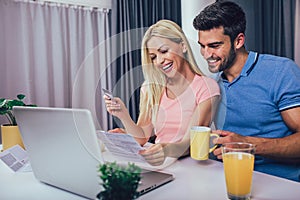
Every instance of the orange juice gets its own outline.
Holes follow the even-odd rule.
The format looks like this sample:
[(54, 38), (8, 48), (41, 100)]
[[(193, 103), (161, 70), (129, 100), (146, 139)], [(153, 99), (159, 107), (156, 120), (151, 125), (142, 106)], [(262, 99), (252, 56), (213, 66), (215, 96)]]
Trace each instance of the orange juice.
[(254, 164), (254, 155), (250, 154), (251, 153), (237, 152), (231, 152), (223, 154), (223, 160), (225, 177), (226, 181), (227, 191), (229, 195), (238, 196), (242, 196), (250, 194), (251, 190), (252, 181), (252, 177)]

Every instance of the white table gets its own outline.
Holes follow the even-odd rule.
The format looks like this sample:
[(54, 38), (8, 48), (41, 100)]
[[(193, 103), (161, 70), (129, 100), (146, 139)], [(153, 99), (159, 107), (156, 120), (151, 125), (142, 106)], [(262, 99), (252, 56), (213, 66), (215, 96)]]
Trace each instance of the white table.
[[(202, 199), (225, 200), (227, 196), (222, 163), (213, 160), (201, 161), (196, 161), (188, 157), (179, 160), (172, 165), (163, 170), (165, 171), (173, 173), (175, 177), (175, 180), (140, 197), (141, 200), (148, 200), (170, 199), (175, 200), (180, 199)], [(39, 199), (48, 200), (79, 200), (86, 199), (84, 198), (45, 184), (40, 182), (35, 179), (32, 172), (20, 172), (16, 173), (12, 171), (0, 160), (0, 199), (7, 200), (18, 200), (22, 199), (41, 200)], [(280, 178), (257, 172), (255, 172), (253, 179), (252, 200), (296, 200), (300, 199), (300, 183)]]
[[(227, 199), (225, 181), (223, 169), (223, 164), (220, 162), (212, 160), (202, 161), (196, 161), (190, 158), (185, 158), (178, 161), (165, 170), (172, 173), (177, 177), (174, 181), (141, 197), (141, 199), (192, 199), (223, 200)], [(300, 200), (300, 183), (277, 177), (258, 172), (254, 172), (251, 200)]]

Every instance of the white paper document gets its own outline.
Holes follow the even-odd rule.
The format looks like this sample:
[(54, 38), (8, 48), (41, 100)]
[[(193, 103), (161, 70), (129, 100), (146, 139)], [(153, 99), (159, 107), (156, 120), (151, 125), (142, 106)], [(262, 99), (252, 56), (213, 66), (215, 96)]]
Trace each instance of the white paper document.
[(125, 164), (129, 162), (133, 162), (140, 167), (144, 169), (153, 170), (159, 170), (163, 169), (172, 164), (178, 159), (175, 158), (167, 157), (165, 161), (162, 165), (157, 166), (153, 166), (148, 163), (138, 152), (141, 150), (148, 148), (154, 144), (146, 143), (143, 147), (134, 139), (132, 135), (128, 134), (118, 133), (111, 133), (103, 131), (97, 131), (97, 136), (100, 141), (104, 143), (108, 151), (102, 153), (105, 161), (110, 162), (117, 161), (119, 164), (120, 162)]
[(16, 145), (0, 153), (0, 159), (9, 167), (14, 171), (17, 172), (23, 172), (32, 171), (27, 153), (23, 148), (18, 145)]
[(111, 133), (103, 131), (97, 131), (97, 136), (104, 144), (108, 150), (110, 152), (114, 155), (119, 157), (123, 160), (125, 160), (133, 162), (140, 162), (144, 163), (146, 162), (144, 158), (139, 154), (139, 151), (144, 149), (145, 148), (141, 147), (139, 143), (129, 134), (115, 133)]

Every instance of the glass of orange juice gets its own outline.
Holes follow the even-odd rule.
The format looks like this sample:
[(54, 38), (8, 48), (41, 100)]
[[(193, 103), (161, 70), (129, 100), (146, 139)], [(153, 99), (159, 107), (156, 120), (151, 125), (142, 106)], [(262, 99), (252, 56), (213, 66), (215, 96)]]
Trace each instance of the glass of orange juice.
[(254, 159), (255, 145), (248, 143), (241, 143), (238, 142), (234, 143), (226, 143), (221, 146), (222, 151), (223, 163), (226, 183), (227, 191), (227, 195), (229, 199), (240, 200), (245, 200), (250, 199), (251, 194), (252, 180), (253, 171), (254, 165)]

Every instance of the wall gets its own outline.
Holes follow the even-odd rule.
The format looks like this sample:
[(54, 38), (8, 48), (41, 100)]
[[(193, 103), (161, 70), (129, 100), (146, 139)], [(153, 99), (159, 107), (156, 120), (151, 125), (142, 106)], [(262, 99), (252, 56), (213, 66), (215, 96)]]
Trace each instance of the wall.
[(182, 0), (181, 2), (182, 16), (182, 28), (190, 42), (190, 44), (194, 53), (195, 58), (198, 64), (198, 65), (203, 72), (204, 73), (209, 76), (212, 76), (212, 72), (211, 74), (208, 70), (207, 62), (204, 59), (200, 53), (200, 47), (198, 43), (198, 36), (197, 32), (193, 27), (193, 20), (200, 12), (203, 8), (212, 3), (216, 1), (214, 0), (200, 0), (202, 1), (197, 0), (193, 0), (185, 1), (187, 0)]

